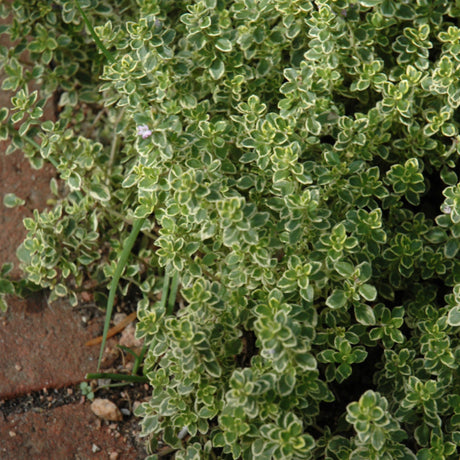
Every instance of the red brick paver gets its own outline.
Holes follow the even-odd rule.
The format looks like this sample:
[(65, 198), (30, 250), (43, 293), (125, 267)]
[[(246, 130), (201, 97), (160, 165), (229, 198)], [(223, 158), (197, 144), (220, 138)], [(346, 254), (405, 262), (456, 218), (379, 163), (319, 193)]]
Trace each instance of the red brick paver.
[(24, 459), (39, 460), (104, 460), (112, 458), (119, 460), (137, 460), (145, 457), (118, 432), (116, 424), (101, 423), (89, 410), (89, 404), (72, 404), (41, 413), (30, 412), (11, 415), (6, 419), (0, 419), (0, 459), (5, 460), (20, 460)]
[(102, 320), (93, 323), (86, 330), (82, 324), (81, 315), (63, 302), (48, 305), (44, 294), (28, 300), (10, 299), (8, 311), (0, 318), (0, 399), (6, 399), (46, 388), (56, 388), (72, 385), (85, 379), (86, 373), (96, 371), (98, 347), (85, 347), (84, 343), (99, 333)]

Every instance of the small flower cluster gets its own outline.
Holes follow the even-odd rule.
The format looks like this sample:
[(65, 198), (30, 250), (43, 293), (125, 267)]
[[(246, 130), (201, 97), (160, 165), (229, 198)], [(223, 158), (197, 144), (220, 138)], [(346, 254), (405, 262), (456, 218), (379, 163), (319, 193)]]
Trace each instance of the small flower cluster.
[(137, 128), (137, 134), (138, 136), (142, 136), (143, 139), (147, 139), (150, 135), (151, 137), (152, 132), (146, 124), (142, 124), (144, 125), (138, 125)]

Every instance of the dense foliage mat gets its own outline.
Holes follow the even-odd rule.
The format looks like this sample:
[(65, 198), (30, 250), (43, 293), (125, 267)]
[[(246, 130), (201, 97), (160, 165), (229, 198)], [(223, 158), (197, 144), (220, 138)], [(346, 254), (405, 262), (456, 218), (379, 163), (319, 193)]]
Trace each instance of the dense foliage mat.
[[(0, 136), (12, 140), (9, 151), (20, 148), (36, 168), (52, 161), (62, 180), (51, 183), (55, 201), (50, 209), (24, 221), (29, 235), (17, 251), (28, 281), (51, 289), (52, 297), (68, 296), (74, 304), (83, 282), (92, 279), (105, 292), (132, 227), (141, 227), (119, 284), (118, 295), (139, 295), (137, 334), (148, 346), (143, 369), (152, 387), (152, 397), (137, 410), (154, 459), (157, 446), (167, 444), (176, 450), (175, 459), (457, 459), (460, 442), (460, 261), (460, 186), (458, 182), (460, 102), (460, 5), (458, 1), (335, 0), (119, 0), (80, 0), (86, 24), (75, 0), (18, 0), (0, 7), (3, 18), (12, 13), (0, 32), (8, 33), (16, 46), (0, 48), (4, 90), (13, 90), (12, 110), (0, 109)], [(57, 103), (56, 121), (41, 121), (42, 108), (50, 97)], [(170, 278), (180, 283), (178, 297), (166, 305), (165, 298)], [(16, 289), (4, 266), (0, 287), (5, 294)], [(5, 196), (7, 205), (21, 205), (20, 197)]]

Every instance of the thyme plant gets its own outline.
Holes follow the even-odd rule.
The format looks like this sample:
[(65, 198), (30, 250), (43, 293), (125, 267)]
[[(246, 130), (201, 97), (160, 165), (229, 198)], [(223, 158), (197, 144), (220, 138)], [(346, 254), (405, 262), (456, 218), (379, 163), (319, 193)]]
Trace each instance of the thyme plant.
[[(460, 5), (457, 1), (335, 0), (169, 0), (79, 1), (91, 27), (85, 25), (74, 1), (17, 0), (1, 7), (2, 16), (13, 15), (0, 32), (9, 34), (16, 46), (0, 49), (4, 90), (13, 90), (12, 109), (1, 108), (1, 138), (11, 138), (10, 150), (21, 149), (36, 168), (48, 160), (55, 165), (61, 181), (51, 183), (56, 206), (24, 221), (29, 234), (17, 252), (27, 279), (77, 303), (77, 291), (87, 278), (106, 286), (114, 275), (123, 245), (133, 225), (144, 220), (119, 285), (119, 296), (134, 292), (139, 297), (137, 334), (148, 346), (143, 369), (152, 387), (152, 398), (137, 409), (153, 460), (160, 445), (169, 444), (178, 459), (458, 459), (460, 440), (460, 261), (459, 111), (460, 99)], [(171, 277), (180, 283), (180, 301), (167, 304), (156, 299)], [(55, 121), (40, 121), (45, 102), (53, 97), (58, 108)], [(91, 28), (114, 59), (101, 52), (90, 33)]]

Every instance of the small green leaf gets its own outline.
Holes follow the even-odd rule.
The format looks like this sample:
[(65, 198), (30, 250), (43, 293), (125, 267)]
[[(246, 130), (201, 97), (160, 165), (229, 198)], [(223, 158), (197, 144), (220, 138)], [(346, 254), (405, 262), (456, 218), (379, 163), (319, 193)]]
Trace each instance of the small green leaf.
[(375, 287), (369, 284), (365, 283), (359, 287), (359, 292), (362, 297), (368, 301), (374, 301), (377, 296), (377, 291)]
[(370, 390), (367, 390), (361, 397), (359, 403), (359, 405), (363, 408), (368, 410), (369, 409), (376, 405), (377, 395), (374, 391)]
[(18, 259), (26, 264), (30, 264), (32, 255), (30, 251), (25, 247), (24, 242), (17, 248), (16, 253), (16, 255)]
[(110, 194), (109, 189), (105, 185), (99, 184), (91, 184), (89, 189), (89, 193), (91, 197), (99, 201), (109, 201), (110, 199)]
[(454, 326), (460, 326), (460, 306), (456, 305), (458, 306), (454, 306), (449, 312), (447, 321), (449, 325)]
[(71, 190), (80, 190), (81, 186), (81, 176), (76, 172), (74, 171), (73, 170), (68, 179), (68, 184)]
[(151, 416), (147, 416), (143, 418), (142, 423), (141, 421), (143, 435), (146, 435), (152, 433), (156, 431), (158, 426), (159, 426), (159, 416), (157, 415), (153, 415)]
[(207, 372), (213, 377), (218, 378), (221, 376), (221, 372), (222, 372), (221, 368), (216, 361), (212, 361), (208, 362), (204, 360), (203, 359), (203, 364)]
[(259, 213), (256, 213), (251, 219), (251, 226), (254, 227), (261, 227), (265, 225), (269, 219), (270, 216), (269, 213), (263, 212)]
[(339, 274), (347, 278), (352, 276), (354, 269), (354, 268), (350, 263), (342, 261), (340, 261), (336, 263), (334, 267)]
[(332, 294), (327, 298), (326, 303), (330, 308), (337, 309), (341, 308), (345, 306), (347, 302), (347, 297), (345, 291), (339, 289), (335, 289)]
[(446, 244), (444, 248), (444, 253), (446, 257), (450, 259), (455, 257), (458, 251), (458, 245), (459, 247), (457, 240), (453, 239), (450, 239)]
[(382, 339), (384, 332), (383, 328), (373, 328), (369, 333), (369, 338), (374, 341), (376, 341)]
[(321, 125), (318, 121), (311, 117), (310, 117), (308, 118), (307, 118), (305, 126), (306, 126), (307, 131), (314, 135), (319, 135), (321, 132)]
[(4, 263), (1, 267), (0, 272), (0, 276), (4, 277), (6, 276), (13, 270), (14, 266), (12, 263)]
[(0, 312), (6, 312), (8, 308), (8, 306), (5, 300), (3, 295), (0, 295)]
[(66, 286), (61, 283), (60, 283), (55, 286), (54, 291), (55, 292), (57, 296), (62, 297), (66, 296), (68, 292), (68, 290)]
[(336, 372), (337, 376), (337, 380), (339, 383), (345, 380), (350, 376), (352, 372), (352, 368), (349, 364), (345, 363), (342, 363), (337, 367)]
[(4, 107), (3, 106), (0, 110), (0, 121), (2, 121), (6, 120), (7, 117), (9, 112), (8, 108)]
[(138, 205), (134, 212), (134, 216), (138, 219), (141, 219), (146, 217), (152, 213), (152, 207), (147, 205)]
[(371, 307), (365, 304), (360, 303), (354, 306), (356, 320), (360, 323), (364, 325), (374, 325), (376, 320), (375, 321), (375, 316), (373, 311)]
[(281, 396), (286, 396), (292, 392), (294, 388), (296, 382), (295, 375), (292, 373), (285, 372), (280, 378), (278, 382), (278, 390)]
[(0, 294), (14, 294), (15, 290), (14, 285), (12, 282), (6, 279), (0, 279)]
[(0, 125), (0, 141), (6, 140), (8, 137), (8, 130), (7, 126), (3, 125)]
[(8, 208), (12, 208), (24, 205), (26, 201), (18, 197), (13, 193), (8, 193), (4, 195), (3, 200), (3, 204)]
[(48, 120), (44, 122), (43, 122), (41, 126), (42, 129), (47, 132), (50, 131), (52, 131), (54, 127), (54, 123), (52, 121)]
[(227, 39), (221, 38), (217, 40), (215, 45), (217, 49), (218, 49), (223, 52), (230, 52), (232, 49), (232, 43)]
[(225, 67), (224, 63), (220, 60), (216, 59), (212, 64), (210, 68), (209, 69), (211, 76), (214, 80), (217, 80), (221, 78), (225, 71)]
[(302, 352), (304, 353), (298, 353), (295, 355), (295, 359), (298, 366), (305, 371), (315, 370), (317, 367), (317, 363), (313, 355), (312, 354), (307, 352)]
[(386, 440), (385, 433), (382, 428), (378, 427), (376, 427), (373, 432), (372, 434), (371, 441), (372, 445), (376, 451), (380, 451), (384, 445)]

